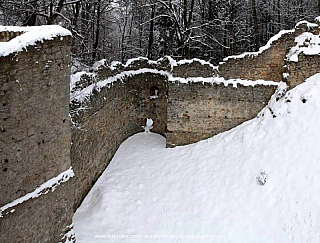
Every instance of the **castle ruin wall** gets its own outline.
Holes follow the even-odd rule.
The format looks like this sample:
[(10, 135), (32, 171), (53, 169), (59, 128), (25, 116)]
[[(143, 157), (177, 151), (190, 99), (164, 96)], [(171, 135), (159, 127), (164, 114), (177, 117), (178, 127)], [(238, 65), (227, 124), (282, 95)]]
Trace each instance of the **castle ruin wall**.
[(295, 37), (306, 31), (310, 31), (310, 27), (307, 25), (302, 23), (297, 25), (295, 29), (291, 31), (287, 31), (282, 34), (280, 32), (278, 38), (270, 43), (270, 47), (260, 52), (243, 54), (240, 59), (238, 56), (226, 58), (219, 66), (219, 76), (223, 77), (226, 79), (231, 79), (238, 78), (252, 80), (256, 80), (260, 79), (265, 80), (270, 80), (280, 82), (285, 80), (282, 75), (285, 71), (286, 57), (291, 47), (295, 46)]
[[(0, 102), (1, 106), (0, 119), (1, 138), (0, 143), (0, 196), (0, 207), (4, 209), (6, 205), (26, 197), (40, 185), (57, 176), (70, 168), (71, 164), (70, 154), (71, 142), (71, 135), (69, 111), (70, 53), (71, 36), (66, 36), (38, 42), (33, 46), (28, 46), (25, 50), (0, 57)], [(17, 204), (1, 212), (0, 223), (0, 242), (48, 242), (59, 241), (65, 228), (71, 224), (73, 211), (72, 204), (74, 191), (71, 180), (57, 187), (55, 191), (49, 189), (41, 191), (42, 195)]]
[(249, 86), (238, 85), (234, 87), (231, 85), (225, 86), (224, 84), (192, 82), (185, 83), (175, 82), (169, 82), (168, 109), (167, 114), (168, 118), (167, 123), (167, 147), (173, 147), (179, 145), (185, 145), (197, 142), (201, 140), (206, 139), (235, 127), (246, 121), (254, 118), (267, 104), (277, 86), (267, 86), (263, 85)]
[[(72, 119), (75, 124), (72, 130), (72, 141), (71, 156), (72, 164), (76, 175), (76, 184), (78, 189), (76, 193), (77, 205), (83, 199), (94, 183), (99, 177), (111, 160), (121, 143), (129, 137), (139, 132), (142, 132), (148, 118), (152, 118), (154, 122), (153, 132), (165, 135), (166, 126), (167, 94), (167, 77), (159, 74), (149, 73), (148, 72), (128, 77), (122, 80), (118, 80), (105, 87), (99, 92), (94, 92), (93, 96), (87, 101), (81, 104), (85, 109), (77, 113), (80, 104), (71, 104)], [(157, 97), (154, 94), (155, 89), (157, 90)]]
[[(200, 60), (175, 62), (166, 57), (156, 62), (141, 58), (129, 61), (125, 64), (118, 63), (98, 70), (96, 76), (91, 75), (84, 77), (78, 87), (79, 91), (93, 87), (91, 95), (81, 102), (72, 101), (69, 111), (70, 51), (71, 37), (56, 38), (35, 43), (24, 50), (0, 57), (0, 133), (0, 160), (1, 166), (0, 197), (0, 242), (39, 242), (44, 243), (59, 242), (70, 228), (73, 213), (80, 204), (90, 189), (109, 163), (123, 141), (132, 135), (142, 131), (148, 117), (155, 121), (152, 131), (167, 136), (167, 147), (193, 143), (231, 129), (245, 121), (254, 118), (267, 103), (278, 84), (258, 84), (258, 79), (271, 80), (276, 82), (285, 81), (292, 87), (319, 71), (319, 55), (307, 56), (300, 54), (298, 63), (289, 63), (286, 59), (287, 51), (295, 44), (295, 37), (308, 29), (299, 25), (295, 30), (282, 35), (267, 49), (257, 55), (246, 55), (242, 58), (229, 58), (217, 68)], [(37, 196), (11, 206), (6, 206), (29, 195), (42, 185), (64, 172), (73, 167), (75, 177), (62, 179), (53, 188), (45, 188)], [(245, 79), (250, 85), (245, 85), (239, 81), (238, 85), (213, 81), (220, 76), (225, 80), (235, 78)], [(1, 41), (11, 41), (23, 33), (8, 31), (0, 35)], [(109, 78), (114, 80), (103, 87), (98, 89), (98, 83)], [(206, 78), (212, 78), (213, 82), (205, 82)], [(289, 73), (286, 80), (283, 73)]]

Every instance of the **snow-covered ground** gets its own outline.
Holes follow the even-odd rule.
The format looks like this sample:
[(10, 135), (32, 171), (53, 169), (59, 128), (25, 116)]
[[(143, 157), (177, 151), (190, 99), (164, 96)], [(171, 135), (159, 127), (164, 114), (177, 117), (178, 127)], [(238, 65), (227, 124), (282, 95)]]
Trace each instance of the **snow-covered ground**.
[(273, 243), (317, 243), (320, 239), (320, 125), (320, 74), (317, 74), (282, 97), (276, 94), (258, 117), (231, 130), (195, 144), (171, 149), (165, 149), (165, 137), (152, 133), (141, 133), (131, 137), (121, 145), (109, 166), (94, 186), (74, 216), (74, 227), (78, 243), (109, 242), (137, 242), (141, 243), (158, 242), (192, 242)]

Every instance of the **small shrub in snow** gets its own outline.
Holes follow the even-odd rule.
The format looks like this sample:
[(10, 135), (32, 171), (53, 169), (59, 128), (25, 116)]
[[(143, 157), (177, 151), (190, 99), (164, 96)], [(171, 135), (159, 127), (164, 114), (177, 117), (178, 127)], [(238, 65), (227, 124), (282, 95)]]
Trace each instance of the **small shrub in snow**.
[(266, 184), (267, 179), (267, 175), (265, 171), (261, 171), (259, 175), (256, 177), (257, 181), (258, 184), (263, 186), (264, 185)]

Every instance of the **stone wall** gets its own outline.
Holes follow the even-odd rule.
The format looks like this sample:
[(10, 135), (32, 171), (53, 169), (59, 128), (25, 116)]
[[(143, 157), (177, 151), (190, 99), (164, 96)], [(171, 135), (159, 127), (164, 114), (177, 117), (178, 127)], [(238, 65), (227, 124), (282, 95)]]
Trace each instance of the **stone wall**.
[(117, 62), (114, 66), (110, 66), (106, 63), (98, 68), (97, 72), (98, 76), (98, 79), (101, 80), (111, 77), (126, 71), (132, 71), (144, 69), (155, 70), (160, 70), (170, 72), (171, 70), (170, 61), (168, 57), (166, 57), (162, 58), (157, 61), (152, 61), (147, 58), (143, 57), (139, 57), (139, 58), (130, 59), (126, 64), (121, 64), (123, 63)]
[[(73, 104), (71, 108), (73, 116), (72, 119), (76, 123), (72, 130), (72, 144), (71, 155), (72, 163), (76, 176), (76, 204), (78, 205), (107, 166), (121, 143), (129, 137), (138, 132), (142, 132), (147, 118), (152, 118), (154, 122), (154, 127), (152, 131), (160, 134), (165, 135), (166, 124), (167, 96), (167, 77), (159, 74), (147, 73), (141, 73), (112, 83), (104, 88), (99, 92), (94, 93), (90, 100), (80, 105), (88, 108), (84, 111), (77, 114), (76, 110), (79, 108), (79, 104)], [(154, 88), (158, 89), (158, 97), (153, 96)]]
[(277, 81), (285, 81), (282, 75), (285, 70), (286, 61), (286, 56), (289, 52), (290, 48), (296, 45), (295, 41), (295, 37), (306, 31), (308, 31), (311, 29), (305, 24), (299, 24), (295, 29), (293, 33), (286, 33), (276, 40), (271, 43), (271, 47), (265, 50), (258, 55), (254, 54), (248, 54), (241, 58), (229, 58), (224, 62), (219, 65), (219, 75), (227, 79), (238, 78), (246, 79), (251, 80), (257, 80), (259, 79)]
[(299, 53), (299, 61), (297, 62), (287, 62), (286, 66), (287, 68), (287, 72), (289, 75), (287, 79), (286, 79), (288, 84), (290, 88), (294, 88), (296, 86), (302, 83), (308, 78), (314, 75), (315, 74), (320, 72), (320, 56), (318, 55), (312, 55), (312, 56), (301, 53), (300, 55)]
[(219, 133), (229, 130), (242, 123), (255, 117), (263, 107), (265, 107), (275, 90), (275, 86), (267, 86), (259, 85), (246, 87), (238, 84), (236, 89), (232, 85), (224, 86), (224, 84), (198, 83), (189, 83), (169, 82), (168, 109), (167, 134), (167, 147), (173, 147), (179, 145), (185, 145), (199, 141), (213, 136)]
[(22, 34), (22, 32), (8, 31), (4, 31), (0, 32), (0, 42), (7, 42), (16, 37)]
[(285, 34), (270, 48), (263, 52), (259, 55), (248, 55), (243, 58), (229, 58), (226, 62), (219, 65), (219, 75), (227, 79), (234, 78), (239, 78), (253, 80), (264, 79), (262, 80), (283, 81), (282, 73), (284, 72), (283, 66), (285, 65), (285, 58), (289, 48), (290, 47), (294, 46), (294, 39), (295, 35), (291, 34)]
[(177, 65), (173, 66), (172, 71), (173, 78), (174, 77), (188, 78), (193, 77), (205, 77), (203, 78), (217, 76), (218, 72), (218, 69), (212, 65), (202, 60), (196, 59), (192, 59), (194, 60), (178, 62)]
[[(219, 66), (219, 74), (215, 67), (200, 60), (196, 60), (172, 63), (169, 58), (164, 58), (156, 62), (141, 58), (123, 65), (119, 63), (115, 66), (99, 68), (97, 76), (85, 76), (77, 90), (93, 85), (102, 80), (125, 72), (130, 73), (114, 81), (98, 91), (94, 89), (93, 95), (82, 103), (71, 102), (71, 122), (69, 117), (70, 37), (59, 38), (39, 43), (35, 46), (29, 46), (26, 51), (15, 53), (8, 56), (0, 57), (0, 131), (1, 135), (0, 140), (0, 207), (26, 195), (40, 185), (72, 166), (76, 176), (67, 182), (60, 185), (55, 190), (24, 202), (2, 212), (0, 219), (0, 242), (58, 242), (71, 223), (73, 213), (111, 160), (121, 143), (130, 136), (143, 130), (147, 118), (152, 118), (154, 122), (153, 132), (167, 136), (167, 147), (193, 143), (230, 129), (256, 116), (266, 104), (275, 90), (276, 86), (245, 86), (238, 84), (237, 88), (221, 83), (196, 82), (182, 83), (174, 80), (193, 77), (208, 78), (222, 75), (225, 79), (238, 78), (253, 80), (262, 79), (282, 82), (284, 71), (289, 73), (288, 83), (293, 87), (319, 71), (319, 56), (309, 56), (299, 55), (299, 63), (286, 63), (285, 58), (289, 48), (295, 45), (294, 37), (307, 30), (306, 26), (299, 26), (294, 33), (284, 34), (266, 50), (258, 55), (248, 55), (241, 59), (231, 58)], [(0, 41), (8, 41), (21, 33), (4, 32), (0, 36)], [(131, 75), (132, 70), (145, 70)], [(160, 74), (158, 70), (167, 71)]]
[[(0, 207), (20, 198), (33, 191), (40, 185), (71, 167), (70, 153), (71, 135), (69, 111), (70, 54), (70, 37), (59, 38), (49, 41), (38, 42), (35, 46), (30, 46), (24, 51), (0, 57), (0, 110), (0, 131), (1, 135), (0, 142)], [(3, 212), (3, 217), (0, 218), (0, 242), (50, 242), (54, 239), (58, 240), (62, 231), (71, 221), (72, 210), (69, 206), (68, 201), (74, 191), (67, 184), (53, 192), (25, 202), (7, 210), (15, 209), (14, 213)]]
[(0, 243), (23, 243), (27, 242), (36, 243), (55, 243), (62, 242), (63, 235), (68, 231), (68, 226), (72, 225), (72, 218), (75, 211), (74, 204), (74, 193), (75, 189), (74, 178), (71, 178), (69, 181), (58, 186), (54, 192), (50, 191), (46, 194), (41, 195), (40, 197), (28, 200), (14, 207), (14, 212), (10, 213), (11, 209), (0, 218)]

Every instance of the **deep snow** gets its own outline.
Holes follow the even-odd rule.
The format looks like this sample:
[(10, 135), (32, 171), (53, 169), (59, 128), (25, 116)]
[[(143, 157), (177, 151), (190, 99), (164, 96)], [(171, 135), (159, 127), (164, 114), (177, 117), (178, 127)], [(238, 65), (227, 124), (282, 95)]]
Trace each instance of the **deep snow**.
[[(73, 221), (78, 243), (108, 242), (137, 242), (141, 243), (158, 242), (204, 242), (263, 243), (320, 242), (320, 196), (319, 192), (320, 178), (320, 74), (317, 74), (281, 97), (281, 87), (258, 117), (231, 130), (192, 145), (170, 149), (165, 149), (165, 137), (152, 133), (142, 133), (132, 136), (122, 144), (108, 167), (89, 193), (75, 215)], [(259, 183), (262, 171), (266, 174), (265, 184)], [(192, 239), (192, 233), (194, 238), (202, 236), (207, 239)], [(150, 237), (164, 237), (161, 239), (150, 239)]]

